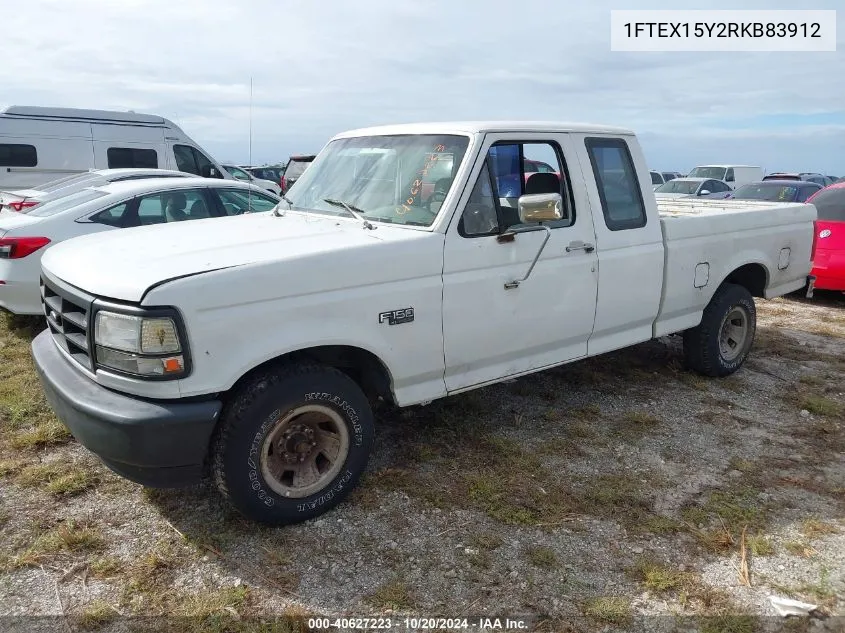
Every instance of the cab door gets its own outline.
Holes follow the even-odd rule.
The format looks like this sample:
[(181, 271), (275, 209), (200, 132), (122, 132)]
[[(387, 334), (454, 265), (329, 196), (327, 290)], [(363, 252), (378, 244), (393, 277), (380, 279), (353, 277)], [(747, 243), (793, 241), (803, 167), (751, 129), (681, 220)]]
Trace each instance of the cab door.
[[(598, 272), (594, 229), (583, 178), (568, 134), (488, 134), (447, 233), (444, 255), (443, 325), (446, 387), (450, 393), (585, 356), (595, 317)], [(561, 219), (540, 224), (522, 224), (517, 203), (523, 194), (560, 193), (564, 215)], [(554, 166), (554, 173), (539, 173), (530, 166), (538, 161)]]

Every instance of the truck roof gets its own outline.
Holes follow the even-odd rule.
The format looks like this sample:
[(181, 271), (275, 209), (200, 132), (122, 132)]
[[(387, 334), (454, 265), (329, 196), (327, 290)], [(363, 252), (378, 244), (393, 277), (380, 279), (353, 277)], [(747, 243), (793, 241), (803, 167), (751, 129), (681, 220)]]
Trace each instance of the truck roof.
[(472, 134), (494, 132), (556, 132), (601, 133), (620, 135), (633, 135), (634, 131), (624, 128), (587, 123), (548, 121), (504, 121), (463, 121), (441, 122), (425, 122), (377, 126), (352, 130), (337, 134), (334, 138), (373, 135), (456, 133)]

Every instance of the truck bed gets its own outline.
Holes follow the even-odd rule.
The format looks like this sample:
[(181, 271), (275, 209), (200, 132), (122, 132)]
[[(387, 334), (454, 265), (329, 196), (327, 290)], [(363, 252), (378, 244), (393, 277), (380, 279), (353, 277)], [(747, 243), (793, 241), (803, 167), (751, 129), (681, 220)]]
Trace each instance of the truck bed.
[(657, 202), (664, 244), (664, 286), (660, 312), (654, 328), (655, 337), (696, 326), (712, 291), (712, 284), (719, 284), (728, 273), (748, 265), (761, 265), (766, 269), (762, 279), (766, 290), (762, 294), (767, 297), (783, 294), (799, 289), (805, 284), (807, 271), (801, 265), (811, 259), (813, 227), (817, 214), (814, 206), (801, 203), (774, 203), (765, 201), (680, 199)]

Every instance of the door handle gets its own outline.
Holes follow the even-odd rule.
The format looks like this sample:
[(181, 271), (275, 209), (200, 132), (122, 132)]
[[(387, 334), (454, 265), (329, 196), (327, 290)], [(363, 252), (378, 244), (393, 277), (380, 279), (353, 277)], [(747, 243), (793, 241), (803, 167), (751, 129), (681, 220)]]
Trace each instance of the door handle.
[(588, 253), (592, 252), (596, 249), (593, 244), (579, 241), (573, 241), (565, 248), (566, 252), (570, 252), (578, 250), (583, 250)]

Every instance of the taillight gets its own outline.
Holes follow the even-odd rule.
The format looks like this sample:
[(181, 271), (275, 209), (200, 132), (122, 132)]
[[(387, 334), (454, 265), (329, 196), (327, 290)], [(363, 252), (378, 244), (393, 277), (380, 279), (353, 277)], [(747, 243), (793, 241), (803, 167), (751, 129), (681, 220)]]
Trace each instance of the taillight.
[(15, 202), (10, 202), (6, 204), (16, 212), (20, 212), (24, 209), (33, 207), (38, 205), (40, 203), (37, 201), (19, 201)]
[(7, 259), (18, 259), (23, 258), (45, 246), (50, 243), (50, 239), (46, 237), (11, 237), (7, 238), (0, 238), (0, 258)]

